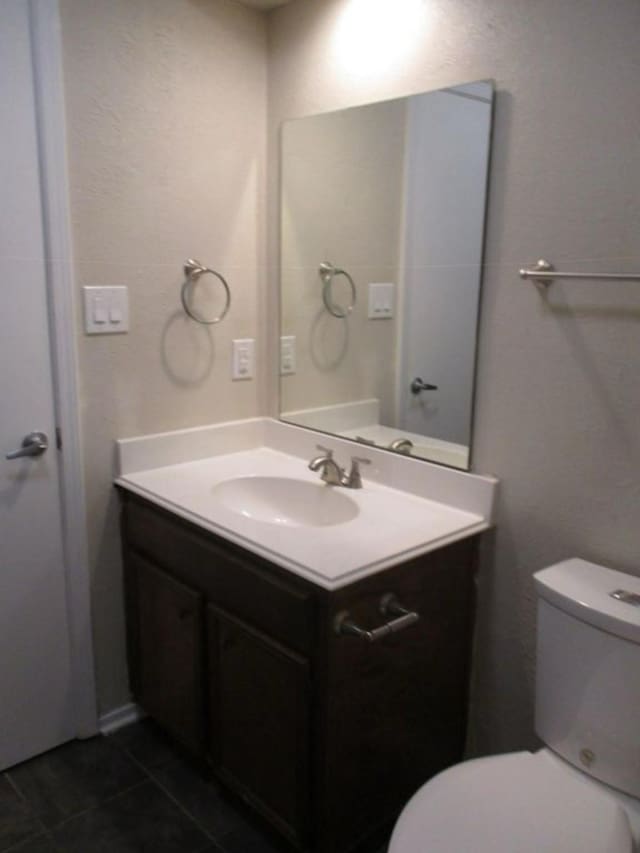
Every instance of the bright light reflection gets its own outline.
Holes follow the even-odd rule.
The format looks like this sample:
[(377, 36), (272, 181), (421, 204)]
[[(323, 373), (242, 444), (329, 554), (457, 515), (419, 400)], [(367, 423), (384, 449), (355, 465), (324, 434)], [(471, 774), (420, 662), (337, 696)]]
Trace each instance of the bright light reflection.
[(428, 23), (427, 0), (350, 0), (341, 15), (336, 29), (333, 47), (335, 59), (345, 71), (352, 75), (369, 77), (387, 72), (407, 59), (419, 42), (424, 40)]

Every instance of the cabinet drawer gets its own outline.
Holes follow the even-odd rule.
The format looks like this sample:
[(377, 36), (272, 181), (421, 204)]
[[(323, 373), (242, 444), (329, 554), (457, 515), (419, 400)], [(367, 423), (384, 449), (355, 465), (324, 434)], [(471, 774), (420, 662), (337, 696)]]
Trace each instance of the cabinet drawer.
[(142, 500), (126, 495), (123, 513), (123, 526), (125, 546), (136, 550), (183, 582), (201, 591), (207, 599), (232, 612), (295, 650), (307, 652), (311, 649), (313, 626), (313, 599), (309, 588), (281, 576), (278, 570), (256, 556), (243, 554), (242, 550), (208, 532), (202, 532), (195, 526)]

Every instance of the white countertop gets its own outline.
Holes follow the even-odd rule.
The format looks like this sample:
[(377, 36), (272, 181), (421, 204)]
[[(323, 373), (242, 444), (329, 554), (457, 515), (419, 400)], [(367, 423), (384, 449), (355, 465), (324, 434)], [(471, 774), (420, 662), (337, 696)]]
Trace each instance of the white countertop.
[(356, 518), (344, 523), (323, 527), (293, 527), (274, 524), (245, 517), (216, 500), (212, 493), (216, 485), (232, 478), (247, 476), (267, 476), (290, 477), (316, 483), (319, 479), (299, 459), (266, 447), (262, 447), (213, 458), (164, 467), (118, 478), (118, 484), (187, 519), (328, 588), (336, 587), (410, 557), (488, 528), (486, 521), (480, 516), (364, 480), (363, 489), (348, 491), (348, 495), (361, 510)]
[[(246, 437), (241, 423), (209, 428), (207, 440), (189, 431), (148, 438), (153, 447), (141, 439), (119, 442), (121, 473), (116, 480), (117, 484), (176, 514), (326, 588), (333, 589), (407, 559), (488, 529), (496, 480), (451, 471), (453, 476), (470, 478), (471, 495), (475, 479), (484, 480), (484, 484), (476, 484), (476, 507), (469, 508), (469, 499), (456, 506), (379, 482), (396, 455), (371, 450), (372, 465), (363, 470), (363, 489), (338, 489), (357, 504), (359, 513), (349, 521), (324, 527), (284, 526), (247, 517), (226, 506), (212, 493), (218, 484), (239, 477), (284, 477), (317, 484), (320, 476), (308, 470), (307, 461), (314, 454), (317, 436), (299, 428), (292, 438), (292, 454), (264, 444), (265, 437), (279, 435), (271, 444), (281, 444), (294, 428), (261, 418), (246, 423)], [(322, 441), (335, 447), (339, 462), (344, 449), (358, 455), (363, 451), (357, 445), (321, 436)], [(176, 462), (180, 440), (183, 447), (200, 443), (200, 458)], [(165, 455), (172, 464), (161, 464), (159, 455), (170, 446), (173, 450)], [(426, 476), (428, 463), (413, 461)], [(442, 468), (434, 474), (436, 486), (442, 474)], [(376, 453), (384, 456), (377, 466)], [(137, 464), (147, 470), (134, 470)], [(403, 466), (408, 460), (396, 460)], [(449, 494), (445, 485), (439, 489)], [(370, 467), (372, 478), (366, 478)]]

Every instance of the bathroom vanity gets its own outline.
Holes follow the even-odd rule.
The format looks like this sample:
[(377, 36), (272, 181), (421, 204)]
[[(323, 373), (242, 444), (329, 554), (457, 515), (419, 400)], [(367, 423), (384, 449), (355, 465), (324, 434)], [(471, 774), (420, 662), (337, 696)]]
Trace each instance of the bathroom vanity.
[[(478, 533), (489, 524), (471, 513), (459, 513), (458, 526), (466, 518), (466, 530), (444, 536), (440, 547), (409, 549), (373, 569), (347, 571), (336, 552), (325, 553), (343, 529), (357, 522), (290, 522), (280, 510), (277, 525), (239, 513), (235, 532), (232, 511), (220, 500), (207, 523), (196, 506), (217, 493), (216, 478), (228, 484), (229, 465), (240, 475), (233, 479), (249, 490), (274, 463), (281, 477), (300, 469), (300, 481), (320, 503), (351, 491), (321, 485), (303, 461), (263, 448), (120, 476), (130, 676), (133, 696), (143, 709), (198, 758), (206, 760), (217, 777), (271, 823), (296, 849), (329, 853), (346, 853), (395, 817), (410, 795), (430, 776), (461, 759), (465, 737), (468, 675), (474, 606), (474, 570)], [(246, 533), (254, 529), (269, 535), (273, 528), (285, 555), (306, 544), (311, 569), (315, 558), (340, 571), (333, 579), (301, 571)], [(354, 501), (362, 524), (376, 501), (387, 501), (392, 490), (368, 482)], [(407, 494), (407, 508), (399, 510), (398, 527), (409, 523), (414, 502), (428, 527), (428, 502)], [(177, 495), (187, 477), (194, 478), (186, 497)], [(393, 541), (393, 518), (387, 517), (386, 539)], [(196, 498), (198, 477), (208, 486)], [(353, 548), (367, 546), (354, 538)]]

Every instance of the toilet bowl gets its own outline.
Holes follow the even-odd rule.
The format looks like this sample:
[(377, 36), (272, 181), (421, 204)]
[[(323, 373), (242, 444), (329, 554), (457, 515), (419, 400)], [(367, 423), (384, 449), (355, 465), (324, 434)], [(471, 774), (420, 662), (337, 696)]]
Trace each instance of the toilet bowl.
[(388, 853), (574, 853), (640, 853), (640, 579), (580, 560), (572, 559), (535, 574), (538, 597), (538, 635), (536, 689), (536, 731), (547, 746), (536, 753), (520, 752), (467, 761), (450, 768), (427, 782), (407, 803), (394, 828)]

